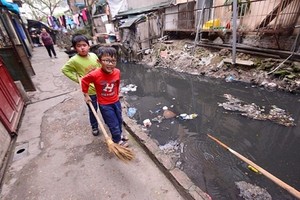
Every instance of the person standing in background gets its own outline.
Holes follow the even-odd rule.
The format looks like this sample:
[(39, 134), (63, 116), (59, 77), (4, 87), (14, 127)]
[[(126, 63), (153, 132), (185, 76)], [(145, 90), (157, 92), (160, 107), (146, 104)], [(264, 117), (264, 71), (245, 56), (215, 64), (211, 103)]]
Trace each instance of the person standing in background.
[(57, 58), (56, 53), (54, 47), (54, 43), (52, 38), (48, 32), (47, 32), (45, 28), (42, 28), (41, 30), (40, 39), (43, 46), (47, 49), (48, 55), (49, 55), (51, 59), (52, 57), (52, 52), (54, 56), (56, 58)]

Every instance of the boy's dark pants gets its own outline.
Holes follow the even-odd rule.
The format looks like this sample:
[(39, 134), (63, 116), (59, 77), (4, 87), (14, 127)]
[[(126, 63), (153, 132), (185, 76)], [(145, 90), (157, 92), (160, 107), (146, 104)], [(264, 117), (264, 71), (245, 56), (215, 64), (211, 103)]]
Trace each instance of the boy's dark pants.
[(52, 59), (52, 57), (51, 50), (53, 54), (56, 58), (56, 53), (54, 49), (54, 45), (45, 45), (46, 50), (47, 49), (48, 54)]
[(100, 111), (104, 120), (104, 121), (107, 125), (108, 126), (111, 133), (113, 142), (117, 143), (121, 140), (122, 128), (122, 122), (123, 122), (122, 118), (122, 114), (121, 105), (120, 101), (116, 102), (117, 103), (106, 105), (99, 105)]
[[(98, 123), (93, 113), (88, 104), (87, 104), (89, 112), (89, 118), (92, 129), (98, 129)], [(97, 97), (96, 95), (89, 95), (92, 101), (93, 106), (96, 112), (97, 112), (98, 108)]]

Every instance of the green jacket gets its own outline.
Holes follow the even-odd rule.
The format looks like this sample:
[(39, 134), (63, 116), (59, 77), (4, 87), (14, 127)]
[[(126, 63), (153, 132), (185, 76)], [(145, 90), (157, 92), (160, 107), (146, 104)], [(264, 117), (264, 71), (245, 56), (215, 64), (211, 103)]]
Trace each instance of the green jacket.
[[(66, 64), (62, 67), (62, 73), (70, 79), (78, 83), (78, 79), (77, 76), (82, 77), (86, 75), (86, 74), (95, 69), (101, 67), (101, 65), (98, 61), (98, 58), (96, 54), (90, 52), (86, 57), (83, 57), (77, 54), (69, 59)], [(87, 94), (92, 95), (96, 94), (95, 88), (93, 84), (90, 84), (89, 90)]]

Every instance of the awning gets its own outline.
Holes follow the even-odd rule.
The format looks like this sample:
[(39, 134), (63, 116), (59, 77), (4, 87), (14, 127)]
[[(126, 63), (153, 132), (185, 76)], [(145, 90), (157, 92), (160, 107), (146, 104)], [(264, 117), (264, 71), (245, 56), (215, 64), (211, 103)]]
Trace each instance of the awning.
[(3, 7), (7, 8), (7, 9), (16, 14), (19, 14), (20, 13), (19, 8), (19, 7), (16, 3), (12, 3), (8, 2), (5, 0), (0, 0), (0, 6)]
[(133, 24), (143, 20), (146, 19), (146, 15), (142, 14), (144, 15), (139, 15), (132, 17), (122, 20), (122, 21), (126, 21), (118, 28), (128, 28), (132, 26)]
[(27, 21), (28, 31), (35, 30), (33, 29), (38, 29), (39, 32), (42, 28), (45, 28), (46, 29), (48, 33), (53, 33), (54, 35), (57, 31), (51, 28), (45, 23), (41, 21), (27, 19)]

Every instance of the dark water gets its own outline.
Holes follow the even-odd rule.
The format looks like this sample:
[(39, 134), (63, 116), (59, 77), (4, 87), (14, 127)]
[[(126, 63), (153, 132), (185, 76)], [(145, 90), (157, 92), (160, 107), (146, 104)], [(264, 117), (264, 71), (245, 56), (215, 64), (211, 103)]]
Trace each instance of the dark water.
[[(124, 85), (133, 84), (138, 86), (136, 92), (129, 92), (126, 98), (131, 107), (137, 108), (137, 112), (134, 117), (141, 125), (144, 119), (152, 119), (163, 113), (161, 109), (164, 105), (177, 114), (186, 113), (198, 113), (198, 117), (192, 120), (182, 120), (178, 118), (168, 119), (161, 122), (152, 122), (152, 126), (148, 128), (150, 136), (162, 145), (175, 141), (178, 143), (177, 153), (178, 157), (177, 165), (190, 177), (195, 184), (210, 195), (214, 199), (242, 199), (239, 195), (239, 190), (234, 182), (244, 181), (266, 189), (271, 195), (273, 199), (296, 199), (286, 191), (264, 176), (248, 169), (248, 165), (207, 137), (208, 133), (214, 136), (230, 147), (294, 188), (300, 191), (300, 96), (278, 91), (272, 92), (243, 83), (237, 82), (226, 83), (225, 81), (180, 73), (165, 69), (151, 69), (140, 65), (124, 64), (120, 66)], [(295, 120), (296, 126), (288, 127), (269, 121), (259, 121), (242, 116), (235, 112), (228, 111), (217, 105), (226, 101), (223, 94), (230, 94), (248, 103), (254, 103), (259, 106), (264, 106), (267, 111), (273, 105), (288, 111)]]

